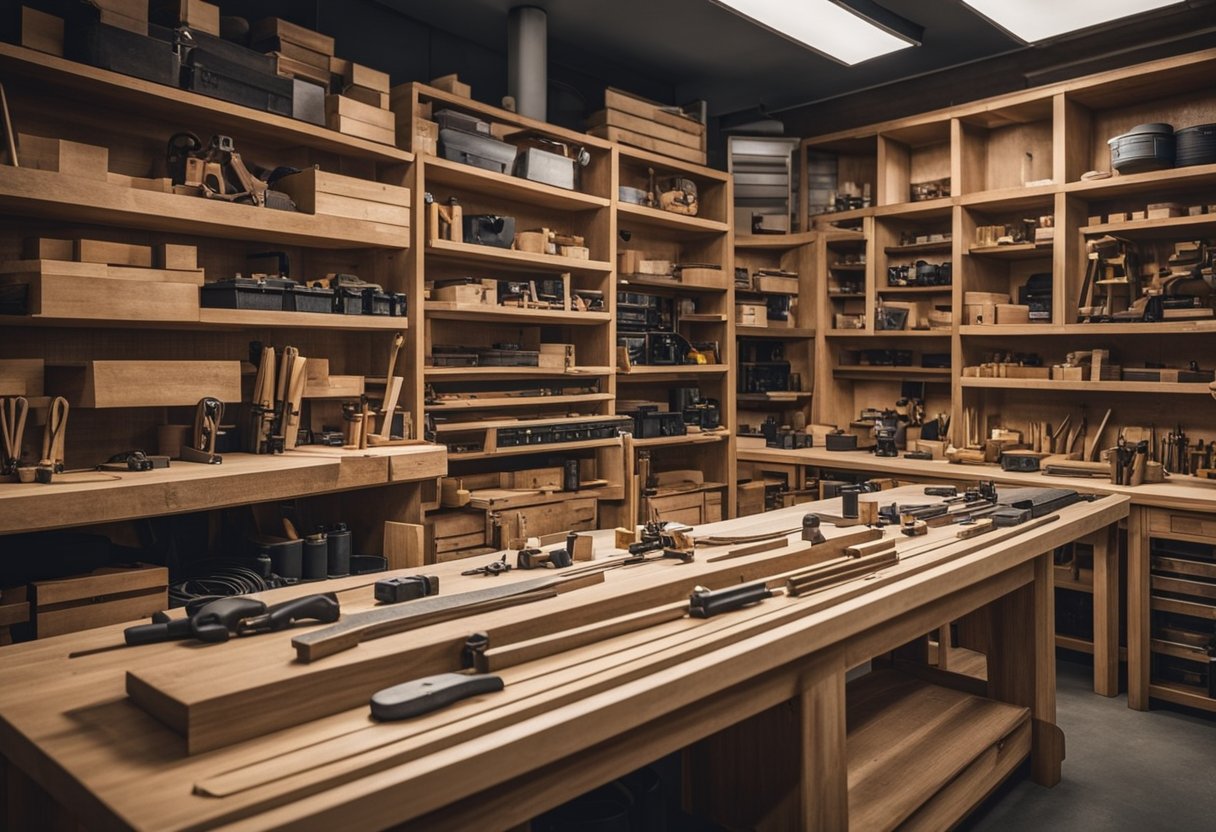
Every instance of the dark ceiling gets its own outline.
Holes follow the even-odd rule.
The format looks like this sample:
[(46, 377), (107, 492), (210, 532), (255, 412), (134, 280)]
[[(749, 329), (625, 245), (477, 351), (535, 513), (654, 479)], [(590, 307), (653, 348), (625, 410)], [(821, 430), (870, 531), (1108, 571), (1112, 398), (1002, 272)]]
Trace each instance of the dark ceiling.
[(851, 67), (843, 66), (742, 19), (707, 0), (485, 0), (377, 0), (380, 4), (426, 24), (499, 52), (505, 48), (507, 10), (522, 3), (542, 7), (548, 12), (550, 61), (580, 71), (603, 76), (603, 66), (624, 66), (651, 78), (671, 79), (673, 101), (707, 100), (711, 116), (763, 106), (770, 113), (1021, 50), (1027, 49), (958, 0), (882, 0), (882, 6), (924, 28), (923, 44)]

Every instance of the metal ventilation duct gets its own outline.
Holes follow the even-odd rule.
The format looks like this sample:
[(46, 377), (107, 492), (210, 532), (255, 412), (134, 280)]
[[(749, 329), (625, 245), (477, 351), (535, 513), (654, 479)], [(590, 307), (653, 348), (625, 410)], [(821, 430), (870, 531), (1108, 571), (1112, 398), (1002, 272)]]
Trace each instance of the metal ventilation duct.
[(519, 6), (511, 9), (508, 16), (507, 39), (508, 93), (515, 98), (517, 112), (528, 117), (543, 121), (547, 120), (547, 15), (543, 9), (530, 6)]

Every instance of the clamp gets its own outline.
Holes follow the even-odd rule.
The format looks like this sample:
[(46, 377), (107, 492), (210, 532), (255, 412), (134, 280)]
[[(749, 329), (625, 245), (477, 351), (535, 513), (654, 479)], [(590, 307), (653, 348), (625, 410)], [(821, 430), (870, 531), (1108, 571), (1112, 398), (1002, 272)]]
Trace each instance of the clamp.
[(211, 464), (222, 464), (222, 456), (214, 452), (225, 405), (217, 399), (205, 396), (196, 406), (195, 418), (190, 442), (181, 448), (181, 457), (183, 461)]
[(512, 567), (507, 561), (507, 555), (505, 552), (499, 560), (493, 561), (484, 566), (463, 571), (460, 575), (465, 576), (479, 575), (494, 576), (510, 571)]
[(0, 459), (0, 475), (8, 475), (14, 473), (20, 462), (25, 428), (29, 407), (27, 399), (20, 396), (0, 400), (0, 433), (4, 442), (3, 455)]
[(545, 567), (551, 567), (557, 569), (569, 567), (573, 562), (568, 550), (564, 548), (560, 548), (547, 552), (534, 548), (526, 548), (518, 550), (516, 568), (527, 570)]

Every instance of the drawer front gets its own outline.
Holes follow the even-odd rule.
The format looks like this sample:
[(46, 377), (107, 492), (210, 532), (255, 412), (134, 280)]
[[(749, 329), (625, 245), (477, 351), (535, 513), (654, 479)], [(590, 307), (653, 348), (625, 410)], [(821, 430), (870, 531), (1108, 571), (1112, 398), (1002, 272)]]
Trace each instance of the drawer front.
[(1216, 585), (1203, 582), (1153, 575), (1151, 579), (1151, 587), (1154, 592), (1165, 592), (1181, 594), (1189, 597), (1216, 600)]
[(1162, 572), (1193, 577), (1209, 581), (1216, 581), (1216, 563), (1203, 562), (1187, 559), (1164, 556), (1153, 556), (1151, 560), (1151, 566), (1154, 573)]
[(1150, 533), (1174, 533), (1202, 537), (1209, 537), (1216, 541), (1216, 515), (1156, 510), (1149, 511), (1149, 527)]

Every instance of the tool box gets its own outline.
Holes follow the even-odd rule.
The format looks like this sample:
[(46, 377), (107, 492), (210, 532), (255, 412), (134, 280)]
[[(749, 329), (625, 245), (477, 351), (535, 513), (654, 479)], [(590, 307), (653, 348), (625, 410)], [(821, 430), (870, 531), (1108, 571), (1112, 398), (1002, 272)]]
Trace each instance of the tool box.
[(484, 133), (441, 127), (439, 133), (439, 155), (443, 158), (499, 173), (506, 174), (511, 173), (518, 150), (513, 146)]
[(463, 218), (463, 238), (465, 242), (476, 244), (510, 249), (515, 237), (515, 218), (492, 215), (473, 215), (465, 214)]
[(560, 154), (533, 147), (519, 150), (514, 165), (514, 172), (517, 177), (573, 191), (577, 184), (577, 160), (565, 157)]
[(279, 76), (276, 72), (275, 58), (198, 30), (189, 30), (192, 45), (183, 45), (184, 57), (180, 85), (185, 89), (259, 110), (287, 116), (293, 116), (293, 79)]
[(104, 24), (97, 19), (97, 9), (78, 3), (82, 11), (69, 15), (65, 30), (64, 54), (71, 60), (134, 77), (176, 87), (180, 85), (181, 61), (170, 29), (150, 24), (147, 36), (121, 28)]
[(294, 307), (288, 305), (288, 293), (293, 291), (297, 284), (292, 280), (280, 278), (269, 278), (262, 280), (251, 278), (233, 278), (204, 284), (200, 291), (200, 305), (206, 308), (216, 308), (273, 311), (283, 311)]
[(684, 419), (683, 413), (659, 411), (655, 405), (639, 407), (633, 414), (633, 432), (635, 439), (639, 439), (687, 435), (687, 429)]
[(335, 292), (332, 288), (318, 287), (312, 287), (298, 284), (290, 287), (284, 294), (284, 309), (288, 311), (322, 313), (334, 313)]

